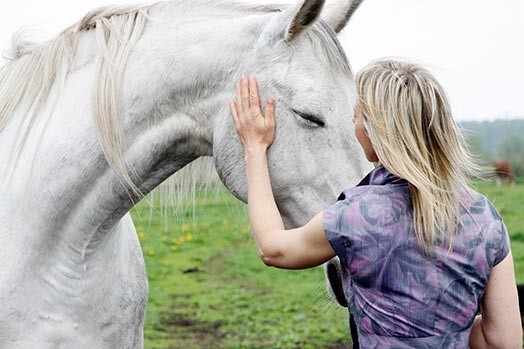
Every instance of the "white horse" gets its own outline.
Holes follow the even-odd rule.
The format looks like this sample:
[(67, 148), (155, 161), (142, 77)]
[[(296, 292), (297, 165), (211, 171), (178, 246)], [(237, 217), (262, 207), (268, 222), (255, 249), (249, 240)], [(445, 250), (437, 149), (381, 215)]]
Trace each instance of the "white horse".
[(138, 200), (184, 166), (200, 157), (212, 155), (221, 180), (238, 199), (247, 200), (242, 149), (231, 121), (227, 101), (234, 96), (234, 85), (244, 73), (257, 75), (263, 95), (276, 99), (277, 117), (276, 139), (269, 151), (270, 172), (278, 206), (288, 226), (300, 225), (335, 199), (340, 190), (353, 184), (370, 168), (353, 136), (352, 118), (354, 99), (353, 77), (350, 66), (336, 37), (360, 2), (347, 1), (336, 4), (319, 20), (324, 0), (303, 0), (289, 7), (261, 6), (209, 0), (176, 0), (140, 7), (99, 9), (87, 15), (82, 21), (44, 44), (15, 46), (13, 60), (0, 70), (0, 231), (0, 348), (139, 348), (143, 346), (143, 325), (148, 289), (144, 260), (129, 211)]

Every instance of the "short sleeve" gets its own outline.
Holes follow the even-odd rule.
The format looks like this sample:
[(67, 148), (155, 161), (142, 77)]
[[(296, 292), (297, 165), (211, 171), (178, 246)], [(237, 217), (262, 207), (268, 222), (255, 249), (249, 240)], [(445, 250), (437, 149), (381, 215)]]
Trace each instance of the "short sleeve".
[(495, 256), (493, 264), (493, 266), (495, 266), (501, 262), (509, 253), (510, 249), (510, 243), (509, 234), (506, 227), (505, 223), (504, 223), (501, 218), (500, 223), (500, 229), (498, 233), (500, 238), (497, 249), (495, 252)]
[(491, 222), (488, 225), (488, 234), (486, 238), (486, 252), (488, 259), (488, 265), (492, 268), (503, 260), (508, 254), (510, 250), (510, 240), (508, 231), (502, 217), (492, 203), (486, 200), (488, 203), (489, 212), (488, 216)]
[(344, 201), (338, 201), (338, 202), (327, 208), (323, 210), (323, 224), (327, 239), (335, 252), (342, 262), (346, 263), (345, 249), (347, 237), (342, 233), (342, 213), (346, 205)]
[(347, 265), (348, 261), (348, 250), (351, 244), (350, 238), (352, 235), (352, 231), (355, 227), (355, 222), (359, 215), (358, 211), (359, 201), (365, 192), (361, 189), (357, 188), (350, 188), (342, 193), (339, 197), (337, 202), (331, 206), (323, 210), (323, 224), (327, 239), (335, 252), (343, 264)]

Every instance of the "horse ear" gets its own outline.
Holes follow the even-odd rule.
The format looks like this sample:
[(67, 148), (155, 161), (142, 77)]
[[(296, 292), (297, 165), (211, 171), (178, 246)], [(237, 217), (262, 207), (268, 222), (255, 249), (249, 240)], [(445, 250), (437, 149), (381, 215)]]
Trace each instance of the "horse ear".
[(261, 37), (266, 42), (271, 42), (277, 39), (284, 39), (287, 43), (296, 37), (306, 28), (313, 24), (318, 19), (323, 7), (325, 0), (301, 0), (301, 1), (283, 11), (274, 17), (268, 24)]
[(354, 12), (355, 12), (363, 1), (364, 0), (346, 0), (342, 1), (338, 0), (333, 0), (327, 2), (321, 18), (338, 34), (346, 26)]

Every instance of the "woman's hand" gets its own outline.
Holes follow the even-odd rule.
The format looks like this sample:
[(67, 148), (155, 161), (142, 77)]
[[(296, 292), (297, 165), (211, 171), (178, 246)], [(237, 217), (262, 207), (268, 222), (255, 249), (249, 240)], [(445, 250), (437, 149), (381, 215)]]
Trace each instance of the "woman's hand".
[(273, 141), (275, 130), (274, 112), (275, 108), (273, 99), (267, 100), (263, 115), (261, 110), (259, 93), (256, 79), (253, 77), (249, 78), (245, 75), (240, 83), (236, 87), (236, 101), (229, 102), (236, 129), (246, 153), (254, 151), (266, 151)]
[(245, 149), (245, 161), (248, 197), (247, 202), (251, 228), (260, 257), (266, 264), (281, 268), (293, 269), (306, 268), (318, 265), (332, 258), (335, 254), (325, 235), (322, 220), (322, 214), (317, 215), (311, 222), (300, 228), (286, 231), (272, 192), (268, 167), (266, 151), (273, 141), (275, 129), (274, 114), (274, 103), (271, 99), (267, 101), (263, 115), (261, 110), (256, 78), (249, 79), (244, 76), (240, 85), (237, 85), (236, 102), (230, 101), (230, 106), (237, 132)]

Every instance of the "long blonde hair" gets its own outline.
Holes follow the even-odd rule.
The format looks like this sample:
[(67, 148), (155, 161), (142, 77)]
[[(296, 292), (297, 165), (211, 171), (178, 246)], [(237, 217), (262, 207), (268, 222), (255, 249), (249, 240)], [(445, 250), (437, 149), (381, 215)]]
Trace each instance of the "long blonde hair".
[(374, 149), (380, 161), (391, 173), (408, 181), (413, 208), (414, 231), (421, 247), (428, 253), (436, 243), (445, 242), (451, 249), (455, 230), (461, 223), (460, 211), (463, 201), (459, 192), (469, 186), (469, 178), (480, 171), (469, 154), (459, 128), (453, 119), (449, 101), (443, 89), (432, 74), (419, 65), (399, 60), (384, 59), (370, 63), (356, 75), (356, 87), (365, 127)]

